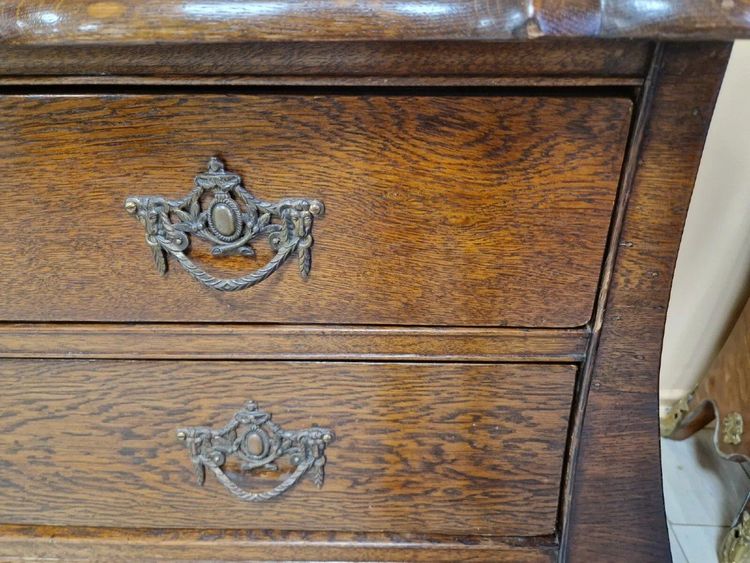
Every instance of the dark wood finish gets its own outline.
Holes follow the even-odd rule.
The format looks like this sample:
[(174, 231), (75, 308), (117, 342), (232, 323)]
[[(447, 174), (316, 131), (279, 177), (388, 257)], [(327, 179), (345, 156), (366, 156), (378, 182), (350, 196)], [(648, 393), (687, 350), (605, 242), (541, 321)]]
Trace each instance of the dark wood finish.
[(288, 359), (386, 360), (443, 361), (561, 362), (578, 362), (583, 359), (589, 332), (585, 329), (562, 330), (530, 329), (362, 327), (336, 326), (289, 326), (190, 324), (7, 324), (0, 324), (0, 357), (33, 358), (181, 359)]
[(636, 77), (510, 77), (474, 76), (401, 77), (365, 76), (314, 76), (310, 77), (279, 75), (272, 76), (236, 75), (211, 76), (207, 75), (179, 75), (162, 77), (134, 75), (70, 76), (34, 76), (0, 76), (0, 86), (16, 87), (21, 86), (36, 88), (41, 86), (70, 87), (91, 86), (99, 88), (119, 86), (206, 87), (270, 86), (299, 87), (434, 87), (439, 88), (448, 87), (519, 88), (540, 87), (561, 88), (565, 89), (587, 87), (640, 87), (643, 79)]
[(457, 42), (355, 42), (291, 43), (287, 42), (226, 44), (123, 46), (16, 47), (0, 44), (0, 74), (22, 76), (105, 76), (134, 75), (143, 79), (150, 76), (162, 81), (182, 76), (203, 76), (226, 80), (230, 77), (269, 77), (280, 76), (304, 78), (304, 83), (314, 78), (370, 77), (374, 79), (457, 78), (477, 77), (530, 78), (548, 77), (611, 78), (640, 78), (647, 72), (652, 45), (645, 41), (572, 41), (566, 40), (525, 43)]
[(571, 491), (570, 525), (564, 555), (569, 561), (617, 561), (662, 562), (670, 559), (662, 493), (658, 436), (658, 376), (662, 337), (671, 280), (681, 232), (712, 111), (731, 46), (714, 43), (667, 45), (662, 65), (657, 72), (650, 119), (646, 123), (632, 189), (625, 214), (607, 301), (601, 304), (603, 317), (598, 344), (588, 361), (594, 363), (589, 387), (581, 391), (587, 398), (573, 486)]
[[(5, 320), (62, 321), (192, 321), (572, 327), (585, 325), (591, 316), (629, 123), (631, 101), (621, 97), (324, 95), (318, 96), (185, 95), (7, 96), (0, 99), (0, 160), (4, 185), (14, 187), (0, 209), (0, 261), (15, 264), (0, 280), (0, 318)], [(295, 195), (324, 200), (328, 215), (315, 223), (312, 273), (304, 283), (292, 262), (258, 286), (231, 294), (208, 290), (191, 278), (174, 261), (166, 278), (158, 276), (141, 226), (121, 209), (126, 196), (144, 194), (183, 197), (213, 154), (219, 154), (257, 196), (272, 201)], [(218, 274), (238, 276), (265, 263), (270, 256), (261, 253), (259, 263), (243, 258), (217, 258), (199, 254), (208, 247), (195, 244), (194, 257)], [(25, 233), (35, 225), (33, 245)]]
[(507, 538), (447, 537), (416, 535), (371, 534), (332, 532), (282, 532), (243, 530), (188, 530), (77, 528), (68, 527), (0, 525), (0, 554), (13, 558), (112, 560), (113, 556), (121, 560), (138, 561), (157, 559), (185, 561), (186, 554), (194, 561), (272, 560), (277, 561), (315, 560), (352, 561), (478, 562), (501, 561), (512, 563), (538, 563), (555, 561), (557, 552), (553, 538)]
[[(0, 319), (46, 321), (0, 325), (0, 521), (0, 557), (258, 559), (481, 561), (549, 561), (557, 557), (570, 562), (669, 561), (657, 440), (657, 377), (665, 310), (678, 241), (704, 138), (729, 50), (725, 44), (650, 44), (659, 37), (734, 37), (748, 34), (748, 1), (668, 0), (659, 12), (642, 2), (544, 2), (312, 3), (104, 2), (21, 0), (0, 7), (0, 86), (0, 121), (3, 204), (0, 208)], [(130, 193), (183, 194), (212, 153), (219, 153), (258, 196), (271, 199), (293, 194), (325, 199), (330, 214), (316, 224), (312, 278), (303, 284), (292, 266), (242, 297), (211, 294), (175, 269), (165, 281), (155, 277), (139, 226), (119, 210)], [(185, 446), (173, 438), (176, 425), (221, 425), (250, 396), (287, 428), (332, 425), (339, 437), (328, 449), (327, 482), (321, 491), (306, 480), (274, 504), (249, 505), (236, 500), (210, 476), (204, 489), (194, 484)], [(631, 103), (640, 92), (614, 214), (612, 209)], [(541, 36), (577, 38), (503, 43), (468, 41)], [(332, 360), (414, 360), (410, 363), (346, 363)], [(646, 41), (584, 39), (580, 37), (643, 37)], [(379, 289), (368, 274), (389, 272)], [(499, 268), (511, 277), (488, 282)], [(405, 254), (417, 261), (400, 270)]]
[(603, 268), (596, 308), (587, 350), (577, 384), (577, 391), (571, 416), (571, 429), (561, 509), (561, 554), (567, 555), (571, 523), (569, 516), (573, 496), (584, 417), (594, 366), (593, 358), (598, 348), (606, 309), (604, 305), (608, 300), (617, 254), (621, 239), (626, 210), (632, 191), (634, 175), (637, 169), (645, 129), (651, 114), (651, 110), (657, 79), (663, 63), (664, 45), (660, 44), (656, 47), (649, 72), (637, 99), (636, 116), (631, 133), (623, 170), (615, 213), (612, 223), (606, 258)]
[(750, 4), (749, 0), (733, 0), (729, 2), (707, 2), (703, 0), (668, 0), (658, 5), (631, 0), (608, 2), (601, 0), (578, 0), (574, 3), (558, 0), (502, 0), (480, 3), (471, 0), (348, 2), (321, 0), (302, 2), (284, 1), (262, 4), (248, 0), (216, 3), (175, 0), (106, 1), (72, 0), (11, 0), (5, 2), (0, 13), (0, 40), (10, 44), (27, 45), (74, 44), (145, 44), (157, 42), (193, 43), (308, 40), (397, 40), (536, 39), (542, 37), (584, 37), (715, 38), (728, 39), (749, 34)]
[[(7, 360), (0, 364), (0, 411), (0, 512), (4, 521), (28, 524), (181, 528), (187, 527), (318, 530), (525, 536), (554, 535), (569, 410), (576, 367), (569, 365), (393, 364), (194, 362), (152, 362)], [(318, 491), (308, 478), (271, 503), (250, 505), (232, 497), (210, 474), (203, 488), (196, 485), (187, 449), (174, 437), (176, 428), (188, 426), (222, 427), (239, 407), (253, 398), (286, 429), (306, 428), (315, 423), (334, 430), (337, 440), (327, 448), (326, 483)], [(257, 481), (265, 485), (280, 480), (272, 473)]]
[[(675, 425), (668, 436), (673, 439), (685, 439), (715, 419), (714, 444), (718, 453), (723, 457), (740, 462), (750, 461), (750, 301), (748, 301), (719, 352), (714, 359), (694, 391), (681, 402), (674, 406), (670, 414), (675, 417)], [(743, 422), (737, 441), (724, 439), (727, 425), (725, 418), (731, 414), (738, 414)], [(665, 421), (662, 429), (669, 428), (670, 421)]]

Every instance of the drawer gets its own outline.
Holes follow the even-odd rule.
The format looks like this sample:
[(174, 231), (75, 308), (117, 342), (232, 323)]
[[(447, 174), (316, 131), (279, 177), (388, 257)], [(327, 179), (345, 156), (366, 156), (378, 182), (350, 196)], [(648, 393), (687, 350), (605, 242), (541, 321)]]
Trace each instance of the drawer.
[[(591, 317), (630, 120), (631, 100), (614, 96), (549, 96), (541, 90), (522, 95), (410, 95), (386, 92), (379, 94), (282, 95), (272, 94), (68, 95), (0, 96), (0, 162), (4, 197), (0, 212), (0, 261), (13, 264), (0, 279), (0, 319), (17, 321), (228, 322), (574, 327), (584, 325)], [(123, 204), (129, 196), (159, 196), (174, 202), (190, 195), (197, 175), (206, 191), (169, 223), (225, 236), (235, 242), (218, 244), (203, 240), (194, 232), (179, 231), (188, 247), (181, 252), (191, 267), (145, 242), (146, 228), (126, 212)], [(246, 203), (218, 202), (218, 193), (240, 177), (246, 192), (266, 203), (249, 213)], [(297, 220), (285, 242), (272, 247), (260, 220), (273, 224)], [(238, 292), (208, 288), (214, 279), (253, 280), (261, 282)], [(135, 214), (150, 201), (142, 197), (129, 205)], [(320, 201), (324, 206), (306, 201), (289, 206), (289, 197)], [(221, 192), (221, 197), (237, 200), (236, 192)]]
[[(576, 369), (573, 365), (507, 364), (424, 364), (188, 362), (7, 360), (0, 365), (0, 521), (5, 523), (103, 527), (313, 530), (520, 536), (555, 533), (569, 411)], [(336, 435), (331, 442), (319, 443), (321, 456), (297, 479), (289, 455), (278, 460), (276, 469), (242, 470), (231, 451), (219, 470), (225, 479), (248, 492), (273, 491), (275, 486), (290, 487), (262, 502), (239, 499), (208, 466), (202, 487), (197, 482), (189, 445), (201, 426), (221, 432), (250, 399), (271, 418), (276, 430), (245, 413), (245, 424), (234, 432), (257, 456), (264, 438), (246, 425), (250, 419), (270, 435), (310, 429), (316, 424)], [(324, 470), (322, 487), (316, 485), (316, 467)], [(182, 429), (188, 440), (178, 441), (177, 430)], [(298, 447), (300, 438), (286, 437)], [(297, 453), (306, 464), (308, 455)]]

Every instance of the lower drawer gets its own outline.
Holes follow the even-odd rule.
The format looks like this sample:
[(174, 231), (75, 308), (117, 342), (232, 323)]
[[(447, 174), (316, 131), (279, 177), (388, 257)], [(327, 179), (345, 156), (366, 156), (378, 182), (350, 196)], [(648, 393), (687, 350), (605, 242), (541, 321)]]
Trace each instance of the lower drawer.
[[(517, 536), (554, 534), (568, 421), (576, 369), (573, 365), (400, 364), (288, 362), (17, 361), (0, 363), (0, 522), (72, 526), (315, 530)], [(209, 453), (191, 445), (199, 435), (212, 444), (212, 455), (223, 450), (225, 458), (194, 466)], [(271, 459), (273, 451), (285, 453), (271, 466), (248, 468), (261, 458)], [(257, 503), (250, 493), (261, 491), (269, 493)], [(258, 406), (241, 408), (252, 398)], [(196, 479), (205, 471), (203, 486)]]

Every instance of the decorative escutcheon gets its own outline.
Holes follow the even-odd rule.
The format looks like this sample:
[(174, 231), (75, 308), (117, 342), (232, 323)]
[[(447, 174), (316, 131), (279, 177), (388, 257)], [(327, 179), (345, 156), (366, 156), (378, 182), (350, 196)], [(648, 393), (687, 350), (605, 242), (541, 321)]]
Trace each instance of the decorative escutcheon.
[[(146, 230), (146, 241), (153, 255), (157, 270), (164, 276), (168, 266), (168, 257), (172, 256), (193, 277), (208, 287), (223, 291), (234, 291), (244, 289), (263, 281), (273, 273), (292, 255), (297, 254), (300, 274), (304, 280), (310, 273), (313, 218), (324, 214), (323, 202), (310, 199), (284, 199), (276, 203), (269, 203), (256, 198), (244, 188), (240, 175), (225, 172), (223, 163), (216, 156), (209, 160), (207, 173), (196, 175), (193, 190), (183, 199), (174, 201), (158, 196), (133, 196), (126, 199), (125, 210), (140, 220)], [(216, 257), (235, 255), (255, 257), (251, 242), (265, 236), (276, 253), (266, 265), (239, 278), (227, 279), (217, 278), (201, 268), (186, 255), (191, 243), (191, 235), (212, 244), (211, 254)]]
[[(257, 502), (272, 499), (282, 494), (292, 487), (309, 471), (315, 485), (320, 488), (324, 483), (325, 447), (335, 439), (332, 430), (315, 426), (302, 431), (285, 431), (271, 420), (271, 415), (259, 409), (255, 402), (250, 401), (236, 413), (225, 427), (216, 431), (206, 427), (195, 427), (178, 429), (177, 438), (186, 443), (193, 465), (198, 485), (204, 485), (206, 468), (236, 497), (246, 501)], [(225, 465), (233, 455), (241, 462), (241, 470), (252, 471), (256, 469), (279, 470), (275, 462), (286, 457), (295, 469), (287, 478), (274, 488), (264, 492), (253, 492), (243, 489), (228, 477), (224, 470)]]

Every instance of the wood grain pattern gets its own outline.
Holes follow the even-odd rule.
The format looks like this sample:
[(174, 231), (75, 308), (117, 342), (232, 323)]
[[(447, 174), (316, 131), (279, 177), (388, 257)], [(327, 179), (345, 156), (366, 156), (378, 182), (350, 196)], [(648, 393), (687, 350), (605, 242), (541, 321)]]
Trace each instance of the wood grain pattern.
[(298, 561), (355, 561), (468, 562), (549, 563), (557, 559), (554, 538), (490, 538), (472, 537), (316, 532), (286, 532), (243, 530), (192, 530), (73, 528), (68, 527), (0, 525), (0, 553), (9, 558), (114, 561), (176, 560), (183, 561)]
[[(0, 405), (0, 521), (26, 524), (179, 528), (189, 527), (435, 533), (509, 536), (554, 534), (568, 416), (576, 367), (569, 365), (529, 365), (159, 362), (6, 360), (0, 364), (0, 384), (4, 390)], [(326, 483), (319, 491), (307, 478), (274, 502), (250, 505), (234, 498), (210, 475), (204, 487), (196, 486), (187, 450), (174, 436), (177, 427), (201, 425), (221, 428), (248, 399), (254, 399), (286, 429), (306, 428), (315, 423), (334, 429), (337, 440), (327, 448)], [(280, 480), (267, 474), (254, 480), (256, 485)]]
[(637, 97), (636, 114), (631, 132), (618, 194), (615, 213), (612, 222), (609, 241), (600, 284), (596, 310), (592, 321), (591, 332), (585, 357), (577, 381), (577, 390), (571, 415), (571, 426), (561, 505), (561, 554), (567, 554), (569, 547), (571, 520), (569, 516), (575, 488), (575, 476), (578, 469), (579, 451), (587, 401), (593, 375), (594, 359), (598, 347), (606, 310), (603, 304), (607, 303), (622, 233), (626, 210), (632, 191), (634, 175), (637, 169), (644, 132), (650, 117), (657, 79), (663, 61), (664, 45), (659, 43), (655, 48), (651, 66)]
[(0, 323), (0, 357), (35, 358), (184, 359), (285, 359), (463, 361), (541, 362), (578, 362), (583, 359), (589, 335), (586, 329), (559, 330), (523, 329), (389, 327), (233, 325), (229, 324), (119, 324), (97, 323), (89, 324), (45, 323), (24, 324)]
[(140, 46), (114, 45), (103, 46), (31, 47), (0, 45), (0, 74), (20, 76), (116, 76), (121, 75), (152, 76), (162, 80), (177, 76), (202, 76), (215, 78), (233, 76), (255, 77), (294, 76), (311, 80), (316, 77), (368, 77), (414, 79), (418, 77), (524, 77), (635, 78), (645, 76), (652, 47), (649, 42), (621, 40), (607, 41), (594, 40), (566, 41), (522, 43), (471, 42), (467, 41), (437, 42), (432, 41), (404, 42), (276, 42), (268, 43), (156, 45)]
[[(657, 49), (652, 114), (638, 115), (631, 148), (607, 259), (576, 411), (582, 434), (565, 442), (575, 366), (534, 361), (580, 361), (588, 331), (477, 327), (476, 319), (507, 326), (535, 317), (534, 326), (563, 326), (559, 311), (588, 320), (594, 297), (614, 190), (628, 117), (625, 89), (598, 90), (597, 85), (640, 85), (650, 47), (643, 42), (405, 43), (294, 43), (300, 38), (372, 38), (475, 37), (471, 17), (488, 15), (486, 34), (498, 33), (511, 2), (472, 6), (469, 12), (385, 14), (396, 4), (325, 4), (332, 11), (297, 19), (266, 14), (253, 22), (196, 20), (178, 30), (170, 28), (172, 2), (131, 2), (105, 26), (72, 29), (93, 22), (77, 15), (80, 2), (36, 0), (0, 6), (0, 71), (5, 91), (25, 94), (0, 98), (0, 160), (4, 201), (0, 209), (0, 261), (13, 265), (0, 304), (0, 318), (37, 321), (108, 320), (112, 323), (0, 323), (0, 355), (164, 359), (159, 361), (2, 360), (0, 368), (0, 521), (19, 523), (0, 526), (0, 556), (142, 560), (148, 558), (273, 559), (553, 561), (561, 533), (561, 561), (660, 562), (670, 560), (661, 492), (657, 432), (657, 377), (664, 317), (679, 235), (729, 46), (722, 44), (668, 44)], [(334, 256), (358, 267), (322, 302), (314, 298), (315, 277), (303, 285), (292, 271), (244, 304), (199, 293), (196, 286), (153, 278), (140, 234), (128, 218), (97, 213), (85, 201), (118, 208), (133, 186), (165, 186), (181, 194), (204, 165), (205, 149), (220, 153), (258, 195), (269, 199), (322, 186), (330, 214), (316, 225), (313, 275), (338, 276)], [(205, 488), (194, 486), (186, 451), (172, 436), (176, 425), (221, 424), (251, 395), (284, 426), (334, 425), (339, 437), (329, 448), (328, 482), (320, 492), (307, 480), (260, 517), (210, 479)], [(747, 2), (668, 1), (662, 13), (639, 18), (636, 2), (526, 2), (513, 26), (519, 35), (724, 36), (747, 33)], [(437, 210), (445, 224), (431, 224), (420, 256), (448, 256), (437, 271), (468, 261), (493, 270), (503, 249), (537, 267), (533, 280), (578, 274), (529, 300), (536, 282), (485, 288), (487, 278), (468, 277), (453, 284), (430, 275), (428, 260), (372, 292), (366, 273), (401, 259), (396, 241), (382, 235)], [(238, 86), (258, 84), (589, 86), (589, 90), (511, 92), (470, 90), (402, 91), (304, 91), (311, 96), (242, 96), (266, 92)], [(116, 84), (236, 84), (218, 95), (173, 88), (163, 96), (118, 96)], [(524, 365), (228, 361), (218, 359), (313, 359), (370, 359), (528, 362)], [(323, 315), (362, 326), (125, 324), (143, 320), (315, 322)], [(418, 298), (409, 290), (399, 310), (357, 308), (351, 294), (391, 301), (421, 277), (427, 288)], [(353, 237), (364, 250), (357, 260), (333, 250), (353, 248), (344, 235), (370, 210), (372, 218)], [(276, 32), (284, 21), (283, 43), (230, 44)], [(373, 326), (395, 322), (473, 325), (453, 328)], [(44, 82), (91, 83), (76, 90), (34, 87)], [(486, 255), (464, 237), (479, 223)], [(568, 458), (571, 475), (558, 513), (561, 473)], [(601, 177), (613, 178), (602, 192), (586, 191)], [(199, 319), (187, 317), (186, 303), (204, 307)], [(120, 4), (95, 5), (93, 19)], [(385, 242), (392, 243), (382, 255), (364, 256)], [(521, 232), (553, 235), (519, 241)], [(169, 35), (178, 45), (149, 44)], [(537, 185), (545, 186), (545, 198), (532, 198)], [(107, 285), (115, 274), (131, 285)], [(145, 8), (162, 14), (145, 23)], [(466, 204), (483, 220), (472, 223)], [(356, 209), (342, 205), (354, 193)], [(206, 362), (174, 361), (186, 355)], [(297, 292), (285, 302), (281, 290)]]
[(658, 432), (658, 378), (662, 337), (671, 281), (681, 233), (708, 126), (731, 46), (717, 43), (666, 45), (663, 65), (658, 71), (650, 118), (646, 127), (619, 243), (609, 294), (606, 303), (598, 348), (589, 360), (594, 362), (571, 501), (570, 528), (563, 556), (569, 561), (656, 562), (670, 561), (662, 492)]
[[(0, 97), (0, 162), (5, 200), (0, 210), (0, 260), (15, 265), (0, 281), (0, 319), (18, 321), (190, 321), (571, 327), (584, 325), (591, 316), (629, 122), (631, 101), (620, 97), (388, 96), (167, 95), (43, 96)], [(223, 155), (229, 169), (242, 174), (249, 189), (262, 199), (275, 200), (296, 195), (323, 199), (328, 215), (315, 223), (312, 274), (304, 283), (293, 265), (286, 265), (262, 284), (230, 295), (204, 288), (175, 265), (165, 279), (158, 276), (143, 237), (143, 228), (121, 209), (128, 195), (148, 194), (181, 197), (190, 191), (193, 176), (205, 169), (207, 156)], [(202, 256), (200, 242), (193, 249), (195, 259), (221, 275), (240, 275), (266, 262), (271, 252), (258, 244), (259, 261)], [(33, 243), (23, 234), (34, 228)]]
[(440, 88), (466, 87), (473, 88), (494, 88), (501, 87), (513, 89), (539, 87), (569, 89), (575, 88), (628, 87), (642, 87), (643, 79), (636, 77), (538, 77), (450, 76), (429, 77), (331, 76), (308, 77), (283, 75), (266, 76), (244, 75), (175, 75), (169, 76), (147, 75), (84, 75), (78, 76), (16, 75), (10, 76), (0, 76), (0, 87), (4, 87), (5, 93), (16, 93), (21, 86), (25, 91), (43, 86), (52, 87), (46, 89), (63, 91), (78, 90), (88, 85), (88, 92), (105, 87), (150, 87), (157, 86), (170, 88), (179, 87), (224, 87), (255, 86), (271, 87), (275, 86), (290, 87), (340, 87), (369, 88), (373, 87)]
[(666, 0), (659, 4), (630, 0), (607, 2), (600, 0), (502, 0), (478, 3), (471, 0), (418, 0), (411, 2), (396, 0), (341, 2), (335, 0), (285, 1), (261, 4), (248, 0), (215, 2), (172, 0), (105, 1), (77, 0), (6, 0), (0, 13), (0, 42), (24, 45), (74, 44), (122, 44), (267, 41), (356, 40), (453, 40), (481, 39), (514, 40), (547, 37), (605, 37), (698, 38), (730, 39), (750, 34), (750, 1), (708, 2), (701, 0)]

